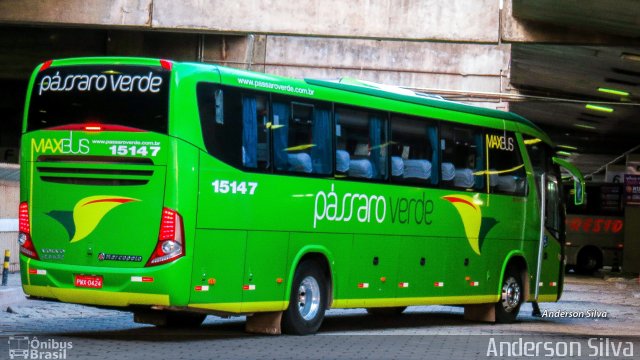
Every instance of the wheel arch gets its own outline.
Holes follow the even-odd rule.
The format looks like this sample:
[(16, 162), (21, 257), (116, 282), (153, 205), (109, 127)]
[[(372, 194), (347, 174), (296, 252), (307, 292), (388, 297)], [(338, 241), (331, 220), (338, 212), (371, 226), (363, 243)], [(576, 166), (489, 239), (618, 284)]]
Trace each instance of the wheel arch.
[(514, 267), (520, 272), (521, 280), (522, 285), (524, 288), (525, 299), (522, 301), (529, 301), (530, 294), (529, 268), (524, 253), (521, 251), (519, 251), (511, 251), (505, 258), (502, 265), (498, 285), (498, 295), (501, 291), (503, 282), (506, 271), (509, 267)]
[(289, 299), (291, 295), (291, 286), (296, 270), (301, 263), (308, 260), (313, 260), (322, 265), (324, 274), (328, 282), (327, 286), (328, 290), (327, 299), (327, 308), (331, 307), (334, 298), (335, 276), (332, 265), (334, 264), (333, 255), (329, 250), (322, 246), (308, 245), (299, 250), (294, 257), (289, 270), (285, 295), (285, 299)]

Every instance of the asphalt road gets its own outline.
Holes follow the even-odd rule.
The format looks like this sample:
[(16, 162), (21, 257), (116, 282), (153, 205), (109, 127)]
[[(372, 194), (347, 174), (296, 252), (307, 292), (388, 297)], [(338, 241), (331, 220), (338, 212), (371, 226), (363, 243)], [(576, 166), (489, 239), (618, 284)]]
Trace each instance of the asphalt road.
[[(130, 313), (54, 302), (30, 301), (9, 307), (9, 312), (0, 313), (0, 358), (30, 359), (34, 358), (97, 359), (415, 359), (556, 358), (582, 358), (587, 359), (640, 358), (640, 287), (636, 279), (611, 278), (607, 279), (569, 276), (563, 298), (559, 303), (541, 304), (541, 309), (549, 316), (541, 318), (531, 317), (531, 305), (524, 304), (516, 323), (507, 325), (484, 324), (464, 321), (462, 307), (430, 306), (409, 308), (403, 315), (389, 318), (371, 317), (363, 310), (330, 310), (318, 335), (304, 337), (290, 336), (263, 336), (244, 333), (244, 317), (225, 319), (209, 316), (201, 328), (186, 330), (168, 329), (133, 323)], [(584, 317), (572, 317), (568, 314), (580, 315)]]

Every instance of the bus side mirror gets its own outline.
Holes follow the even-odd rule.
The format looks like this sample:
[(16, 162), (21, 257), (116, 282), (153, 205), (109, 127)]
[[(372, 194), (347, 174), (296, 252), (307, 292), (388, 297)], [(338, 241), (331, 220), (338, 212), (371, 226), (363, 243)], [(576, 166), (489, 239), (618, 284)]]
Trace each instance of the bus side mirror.
[(555, 157), (552, 158), (554, 163), (560, 166), (569, 172), (572, 176), (574, 180), (574, 193), (575, 191), (574, 201), (575, 205), (580, 205), (584, 204), (585, 194), (584, 192), (585, 184), (583, 175), (580, 172), (574, 165), (565, 160)]

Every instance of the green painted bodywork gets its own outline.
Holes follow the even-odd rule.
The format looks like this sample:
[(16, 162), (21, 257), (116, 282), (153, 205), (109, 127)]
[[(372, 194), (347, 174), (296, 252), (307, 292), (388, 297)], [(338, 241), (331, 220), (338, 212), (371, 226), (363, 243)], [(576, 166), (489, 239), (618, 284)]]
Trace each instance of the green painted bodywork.
[[(348, 85), (333, 86), (318, 80), (297, 80), (205, 64), (173, 63), (171, 76), (168, 135), (146, 132), (40, 130), (26, 133), (29, 98), (26, 103), (21, 155), (21, 201), (29, 202), (32, 238), (41, 260), (20, 256), (24, 289), (27, 294), (87, 304), (116, 306), (156, 305), (203, 309), (235, 314), (287, 309), (295, 267), (305, 256), (318, 256), (327, 260), (334, 307), (398, 306), (441, 303), (448, 304), (491, 303), (499, 300), (501, 278), (507, 265), (515, 257), (524, 258), (530, 278), (529, 294), (533, 294), (540, 224), (539, 207), (534, 181), (521, 133), (550, 141), (536, 126), (516, 115), (437, 100), (354, 89)], [(231, 167), (208, 154), (202, 138), (195, 86), (201, 81), (377, 109), (516, 132), (527, 171), (527, 196), (514, 196), (465, 192), (441, 188), (424, 188), (332, 178), (319, 178), (247, 172)], [(90, 156), (110, 156), (108, 141), (157, 143), (161, 148), (149, 164), (129, 164), (121, 169), (146, 170), (148, 175), (121, 175), (130, 179), (147, 181), (146, 185), (75, 185), (43, 181), (41, 156), (60, 155), (60, 148), (45, 146), (48, 139), (54, 144), (69, 137), (90, 141)], [(86, 238), (72, 243), (67, 229), (52, 217), (52, 212), (71, 212), (79, 201), (97, 195), (135, 199), (109, 211)], [(183, 217), (186, 255), (178, 260), (160, 266), (144, 267), (157, 242), (162, 206), (176, 210)], [(483, 218), (494, 224), (481, 240), (480, 255), (473, 251), (456, 207), (442, 197), (451, 195), (472, 197)], [(560, 243), (550, 238), (543, 263), (541, 299), (556, 301), (560, 282)], [(160, 66), (159, 60), (127, 58), (85, 58), (53, 61), (51, 67), (93, 64), (118, 64)], [(254, 194), (214, 192), (213, 181), (256, 183)], [(73, 277), (79, 274), (104, 276), (104, 287), (99, 290), (75, 288)], [(322, 193), (333, 203), (338, 214), (345, 213), (341, 221), (322, 218)], [(140, 262), (100, 261), (96, 256), (101, 253), (141, 256)], [(73, 164), (57, 162), (62, 177), (70, 166), (102, 168), (99, 163)], [(45, 249), (64, 250), (64, 258), (46, 258)], [(132, 277), (153, 277), (153, 282), (131, 282)], [(46, 275), (30, 274), (30, 269), (46, 270)], [(36, 69), (29, 85), (29, 93), (33, 92)]]

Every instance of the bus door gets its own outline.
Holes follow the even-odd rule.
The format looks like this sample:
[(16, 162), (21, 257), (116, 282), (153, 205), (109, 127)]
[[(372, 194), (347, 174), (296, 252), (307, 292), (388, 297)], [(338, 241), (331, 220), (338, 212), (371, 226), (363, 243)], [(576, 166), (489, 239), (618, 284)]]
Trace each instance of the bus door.
[(534, 291), (535, 295), (533, 299), (542, 301), (547, 299), (539, 299), (542, 292), (552, 295), (557, 293), (557, 289), (563, 281), (559, 278), (562, 276), (562, 256), (565, 238), (564, 233), (564, 209), (561, 199), (561, 180), (556, 169), (550, 169), (550, 172), (541, 174), (537, 177), (536, 183), (540, 198), (540, 235), (538, 241), (538, 245), (536, 261), (536, 279)]

